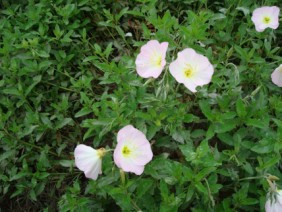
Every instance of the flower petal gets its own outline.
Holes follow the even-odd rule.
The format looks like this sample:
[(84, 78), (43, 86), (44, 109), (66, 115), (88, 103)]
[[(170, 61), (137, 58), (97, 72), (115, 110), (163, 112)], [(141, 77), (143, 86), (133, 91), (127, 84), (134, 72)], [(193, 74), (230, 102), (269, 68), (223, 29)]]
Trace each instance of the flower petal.
[(271, 75), (272, 82), (277, 85), (277, 86), (282, 87), (282, 64), (277, 68), (275, 69)]
[(166, 64), (165, 58), (167, 49), (168, 47), (168, 43), (166, 42), (160, 43), (156, 40), (151, 40), (141, 47), (140, 52), (137, 56), (135, 63), (136, 65), (136, 70), (139, 76), (146, 78), (152, 77), (155, 78), (159, 77), (163, 69)]
[(121, 164), (123, 171), (128, 172), (132, 172), (136, 174), (136, 175), (140, 175), (142, 174), (144, 170), (144, 166), (142, 165), (136, 165), (133, 161), (129, 159), (130, 160), (124, 160), (124, 158), (121, 162)]
[(177, 59), (170, 64), (169, 69), (169, 70), (172, 75), (179, 83), (183, 83), (190, 91), (195, 92), (196, 92), (196, 87), (198, 86), (202, 86), (206, 84), (210, 83), (214, 71), (213, 67), (209, 61), (206, 57), (197, 53), (192, 49), (188, 48), (178, 53), (178, 55)]
[[(278, 7), (274, 6), (268, 7), (270, 6), (266, 6), (255, 9), (253, 12), (251, 20), (255, 25), (256, 31), (261, 32), (265, 30), (267, 28), (277, 29), (279, 25), (279, 16), (280, 10)], [(265, 20), (268, 19), (267, 21)]]
[(75, 164), (77, 168), (84, 172), (87, 178), (90, 178), (96, 180), (98, 176), (99, 173), (101, 173), (101, 163), (102, 165), (101, 159), (97, 153), (97, 150), (94, 149), (88, 146), (81, 144), (77, 146), (74, 151), (75, 160)]
[(131, 125), (127, 125), (121, 129), (118, 133), (117, 138), (117, 145), (114, 151), (114, 161), (117, 166), (126, 172), (132, 172), (138, 175), (142, 174), (144, 170), (144, 166), (152, 160), (153, 156), (150, 144), (146, 137), (142, 132), (135, 128)]
[(132, 158), (132, 161), (137, 165), (145, 165), (152, 160), (153, 156), (153, 155), (150, 144), (148, 143), (144, 145), (143, 145), (138, 148), (138, 150), (134, 151), (133, 154), (134, 154)]
[(119, 130), (117, 137), (117, 141), (118, 143), (120, 142), (131, 141), (138, 142), (140, 141), (142, 143), (148, 142), (145, 135), (140, 131), (135, 128), (131, 125), (128, 125)]

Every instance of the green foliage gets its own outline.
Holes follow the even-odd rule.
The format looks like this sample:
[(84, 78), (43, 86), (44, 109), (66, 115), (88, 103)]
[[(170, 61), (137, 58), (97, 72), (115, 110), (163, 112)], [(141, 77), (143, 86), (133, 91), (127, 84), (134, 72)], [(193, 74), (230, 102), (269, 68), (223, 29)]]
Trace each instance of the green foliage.
[[(270, 174), (281, 178), (282, 124), (282, 108), (281, 89), (271, 82), (270, 75), (281, 62), (281, 26), (275, 31), (268, 29), (261, 33), (255, 31), (251, 18), (252, 11), (261, 5), (256, 1), (210, 1), (202, 0), (170, 1), (142, 0), (129, 1), (67, 0), (14, 1), (0, 0), (0, 189), (0, 211), (27, 211), (141, 211), (263, 211), (268, 185), (264, 177)], [(73, 150), (77, 144), (83, 143), (90, 146), (114, 148), (116, 144), (116, 132), (128, 123), (143, 131), (152, 143), (154, 157), (141, 176), (127, 174), (125, 183), (121, 183), (119, 170), (115, 166), (110, 153), (103, 160), (103, 173), (97, 181), (89, 180), (74, 166)], [(135, 60), (140, 48), (149, 40), (168, 41), (169, 45), (166, 59), (168, 64), (176, 58), (178, 51), (189, 47), (208, 57), (215, 69), (211, 84), (198, 88), (196, 93), (192, 93), (175, 81), (166, 69), (158, 79), (143, 79), (135, 73)], [(267, 0), (264, 5), (279, 5), (279, 0)]]

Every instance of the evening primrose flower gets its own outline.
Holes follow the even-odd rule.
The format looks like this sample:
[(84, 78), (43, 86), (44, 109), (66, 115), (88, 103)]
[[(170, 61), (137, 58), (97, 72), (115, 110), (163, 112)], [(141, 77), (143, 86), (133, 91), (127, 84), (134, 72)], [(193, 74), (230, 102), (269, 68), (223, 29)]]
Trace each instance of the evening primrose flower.
[(196, 51), (190, 48), (187, 48), (177, 54), (177, 59), (170, 64), (169, 68), (170, 72), (172, 75), (179, 83), (183, 83), (190, 91), (195, 92), (196, 92), (196, 87), (198, 86), (202, 86), (209, 83), (211, 80), (212, 76), (214, 72), (214, 69), (212, 65), (209, 61), (208, 58), (195, 52)]
[(144, 78), (148, 78), (150, 77), (157, 78), (161, 73), (166, 63), (165, 56), (166, 58), (166, 53), (168, 46), (168, 42), (164, 42), (160, 43), (156, 40), (151, 40), (141, 47), (141, 50), (137, 57), (135, 62), (138, 75), (139, 75)]
[(267, 201), (266, 202), (265, 207), (265, 211), (268, 212), (281, 212), (282, 210), (282, 190), (278, 190), (275, 195), (276, 197), (272, 199), (270, 198), (269, 197)]
[(261, 7), (254, 10), (251, 19), (255, 25), (256, 31), (261, 32), (265, 30), (267, 28), (277, 29), (279, 25), (279, 15), (280, 9), (276, 6), (263, 6), (265, 7)]
[(153, 155), (150, 144), (146, 137), (142, 132), (135, 128), (131, 125), (127, 125), (121, 129), (118, 133), (117, 138), (117, 145), (114, 151), (114, 160), (115, 164), (125, 172), (132, 172), (137, 175), (141, 175), (143, 173), (145, 165), (152, 160)]
[(282, 87), (282, 64), (280, 64), (280, 66), (274, 70), (272, 74), (271, 73), (272, 82), (277, 85), (277, 86)]
[(75, 164), (77, 168), (84, 172), (85, 176), (94, 180), (96, 180), (98, 176), (98, 174), (102, 174), (102, 168), (101, 170), (102, 164), (102, 157), (106, 154), (106, 150), (103, 148), (96, 150), (88, 146), (81, 144), (76, 147), (74, 152), (75, 160)]

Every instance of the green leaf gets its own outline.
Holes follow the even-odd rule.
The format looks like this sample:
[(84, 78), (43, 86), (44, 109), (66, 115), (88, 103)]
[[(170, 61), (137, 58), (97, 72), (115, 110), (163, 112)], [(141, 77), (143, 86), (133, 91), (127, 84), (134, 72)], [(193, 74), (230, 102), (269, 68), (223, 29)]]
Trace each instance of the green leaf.
[(62, 128), (67, 125), (73, 125), (73, 123), (74, 123), (72, 118), (65, 118), (61, 120), (56, 124), (56, 129), (58, 129)]
[(196, 157), (196, 152), (195, 154), (194, 149), (192, 145), (185, 144), (187, 145), (183, 145), (179, 146), (179, 147), (181, 151), (185, 157), (185, 158), (188, 162), (194, 160)]
[(269, 125), (269, 118), (265, 117), (262, 119), (253, 119), (251, 118), (247, 119), (245, 123), (249, 126), (251, 126), (263, 129), (267, 129)]
[(244, 103), (241, 99), (238, 99), (236, 102), (236, 109), (237, 113), (240, 118), (244, 118), (247, 114), (246, 107)]
[(94, 111), (90, 110), (92, 109), (87, 108), (83, 108), (75, 114), (75, 118), (76, 118), (87, 115), (88, 114)]
[(210, 106), (207, 101), (201, 100), (199, 103), (199, 105), (203, 113), (208, 119), (208, 120), (213, 121), (214, 117), (214, 116), (210, 108)]

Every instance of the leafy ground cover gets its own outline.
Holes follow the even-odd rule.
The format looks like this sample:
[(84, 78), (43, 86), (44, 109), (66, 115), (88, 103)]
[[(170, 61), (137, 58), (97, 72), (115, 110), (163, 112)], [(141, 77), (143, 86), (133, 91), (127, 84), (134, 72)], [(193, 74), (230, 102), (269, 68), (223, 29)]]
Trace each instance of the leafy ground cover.
[[(233, 0), (217, 1), (169, 0), (165, 1), (149, 0), (120, 1), (76, 0), (43, 0), (37, 1), (1, 0), (0, 23), (0, 209), (4, 211), (190, 211), (263, 211), (270, 186), (276, 185), (281, 189), (282, 111), (282, 89), (272, 82), (271, 73), (282, 63), (281, 46), (282, 29), (280, 25), (276, 30), (268, 28), (261, 32), (257, 32), (251, 18), (253, 10), (262, 6), (282, 6), (280, 0), (250, 1)], [(97, 148), (114, 149), (117, 144), (117, 132), (126, 125), (132, 125), (144, 133), (151, 144), (153, 159), (145, 167), (143, 174), (139, 176), (128, 172), (123, 180), (111, 154), (106, 154), (102, 162), (102, 174), (95, 180), (88, 179), (74, 166), (74, 150), (78, 143)], [(183, 84), (179, 84), (169, 72), (169, 64), (177, 58), (177, 53), (186, 48), (192, 48), (198, 53), (207, 57), (215, 69), (210, 84), (197, 88), (197, 92), (191, 92)], [(159, 78), (144, 79), (137, 74), (135, 61), (141, 47), (151, 40), (169, 43), (166, 58), (167, 64)]]

